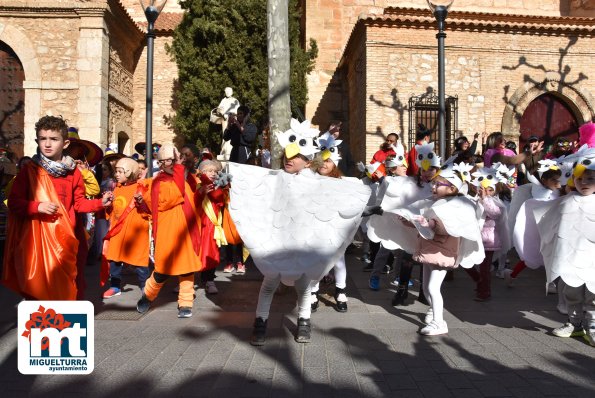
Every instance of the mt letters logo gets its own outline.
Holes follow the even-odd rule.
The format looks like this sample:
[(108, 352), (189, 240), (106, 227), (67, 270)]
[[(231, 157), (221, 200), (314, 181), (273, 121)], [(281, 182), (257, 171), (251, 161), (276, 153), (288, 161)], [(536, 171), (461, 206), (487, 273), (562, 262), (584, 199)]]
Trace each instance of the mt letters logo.
[(90, 374), (94, 367), (94, 311), (93, 304), (88, 301), (22, 301), (18, 307), (18, 369), (23, 374)]

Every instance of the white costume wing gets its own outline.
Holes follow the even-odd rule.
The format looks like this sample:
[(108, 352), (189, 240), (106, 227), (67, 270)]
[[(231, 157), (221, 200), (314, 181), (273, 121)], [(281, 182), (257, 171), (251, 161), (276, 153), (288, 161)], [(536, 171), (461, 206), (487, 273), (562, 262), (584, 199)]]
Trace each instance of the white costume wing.
[(318, 176), (307, 171), (297, 175), (292, 175), (278, 170), (274, 171), (254, 166), (230, 163), (230, 173), (234, 176), (231, 191), (230, 212), (238, 231), (258, 268), (264, 275), (275, 276), (281, 275), (284, 284), (291, 284), (305, 274), (312, 280), (320, 280), (341, 256), (352, 239), (361, 220), (361, 214), (370, 195), (370, 189), (359, 182)]
[(467, 269), (482, 262), (485, 256), (480, 227), (481, 212), (472, 200), (463, 196), (458, 196), (450, 199), (443, 199), (439, 200), (429, 209), (424, 213), (424, 217), (429, 218), (438, 218), (443, 224), (448, 234), (452, 236), (460, 238), (459, 256), (456, 262)]
[(535, 211), (537, 225), (541, 238), (541, 249), (544, 260), (548, 283), (560, 276), (565, 283), (573, 287), (578, 287), (585, 284), (589, 291), (595, 293), (595, 195), (582, 196), (574, 191), (569, 194), (554, 201), (547, 202), (547, 208), (540, 208)]
[(532, 198), (531, 190), (532, 188), (532, 184), (526, 184), (520, 186), (514, 190), (512, 197), (508, 214), (509, 231), (511, 234), (514, 230), (517, 214), (519, 212), (520, 208), (525, 201)]
[(512, 236), (515, 247), (520, 259), (523, 260), (528, 267), (535, 269), (544, 265), (540, 247), (540, 236), (537, 229), (537, 225), (534, 212), (537, 208), (546, 206), (548, 202), (540, 201), (536, 199), (528, 199), (521, 207), (517, 214), (517, 218)]
[(402, 209), (406, 207), (414, 214), (421, 215), (421, 209), (426, 206), (430, 206), (432, 202), (420, 202), (432, 196), (431, 184), (427, 184), (421, 188), (416, 184), (415, 179), (408, 177), (386, 177), (384, 181), (388, 182), (381, 204), (384, 214), (379, 216), (375, 215), (371, 216), (367, 224), (367, 234), (369, 239), (375, 242), (381, 242), (385, 248), (392, 250), (400, 248), (410, 253), (415, 249), (416, 239), (416, 233), (415, 229), (404, 225), (397, 217), (396, 209)]

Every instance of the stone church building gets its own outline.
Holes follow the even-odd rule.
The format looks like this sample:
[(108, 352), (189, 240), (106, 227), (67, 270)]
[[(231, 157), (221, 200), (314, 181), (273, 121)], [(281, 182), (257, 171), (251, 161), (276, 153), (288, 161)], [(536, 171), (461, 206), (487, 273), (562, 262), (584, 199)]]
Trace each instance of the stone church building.
[[(135, 143), (144, 141), (146, 62), (145, 19), (138, 0), (0, 0), (0, 146), (9, 146), (18, 156), (35, 152), (34, 122), (45, 114), (61, 115), (79, 129), (81, 137), (103, 145), (116, 144), (121, 152), (131, 155)], [(595, 25), (595, 0), (455, 0), (446, 22), (446, 80), (448, 141), (462, 134), (471, 136), (476, 132), (502, 131), (509, 138), (522, 142), (530, 135), (540, 136), (549, 141), (560, 135), (575, 137), (577, 127), (595, 116), (595, 79), (591, 67)], [(344, 136), (357, 160), (369, 160), (387, 133), (399, 131), (408, 147), (419, 122), (434, 130), (437, 118), (437, 26), (425, 0), (302, 0), (302, 40), (316, 39), (319, 49), (315, 68), (308, 78), (309, 100), (304, 114), (323, 129), (333, 120), (343, 120)], [(168, 122), (175, 111), (171, 106), (177, 68), (165, 50), (183, 13), (176, 0), (169, 0), (156, 25), (157, 32), (154, 73), (154, 142), (178, 141)]]

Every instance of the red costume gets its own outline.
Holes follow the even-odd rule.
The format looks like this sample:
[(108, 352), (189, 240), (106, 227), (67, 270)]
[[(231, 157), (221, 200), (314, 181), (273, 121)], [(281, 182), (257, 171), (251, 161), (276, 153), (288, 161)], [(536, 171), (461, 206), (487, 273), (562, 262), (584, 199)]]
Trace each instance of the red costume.
[[(228, 189), (217, 188), (206, 195), (201, 194), (199, 189), (195, 193), (196, 207), (201, 223), (201, 261), (206, 270), (215, 269), (219, 264), (220, 259), (219, 250), (220, 245), (226, 245), (222, 222), (222, 210), (225, 205), (228, 195)], [(204, 175), (200, 177), (203, 184), (211, 184), (211, 181)], [(213, 219), (210, 218), (208, 212)]]
[[(101, 199), (91, 200), (84, 199), (85, 190), (81, 172), (76, 168), (63, 177), (54, 177), (47, 173), (45, 169), (31, 161), (17, 175), (8, 199), (9, 219), (8, 234), (4, 262), (3, 283), (20, 294), (40, 300), (73, 300), (81, 296), (84, 288), (84, 277), (80, 263), (77, 271), (77, 257), (79, 243), (75, 235), (76, 213), (94, 212), (103, 208)], [(51, 202), (60, 205), (57, 214), (53, 216), (38, 213), (38, 209), (40, 202)]]

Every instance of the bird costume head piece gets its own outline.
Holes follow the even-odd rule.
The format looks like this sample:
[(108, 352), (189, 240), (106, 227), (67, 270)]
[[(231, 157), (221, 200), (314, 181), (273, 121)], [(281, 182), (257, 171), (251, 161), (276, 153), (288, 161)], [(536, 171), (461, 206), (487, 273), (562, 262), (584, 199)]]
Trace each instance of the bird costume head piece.
[(284, 150), (285, 156), (288, 160), (300, 154), (311, 160), (318, 151), (314, 144), (314, 139), (320, 134), (319, 130), (312, 128), (309, 120), (306, 120), (301, 123), (297, 120), (292, 118), (290, 124), (290, 129), (284, 132), (276, 134), (280, 145)]
[(506, 183), (507, 179), (500, 174), (497, 170), (493, 168), (483, 167), (471, 174), (474, 178), (471, 182), (471, 184), (477, 187), (486, 188), (491, 188), (495, 190), (498, 182)]
[(398, 145), (392, 145), (392, 149), (393, 149), (396, 155), (395, 157), (391, 159), (386, 161), (386, 167), (388, 168), (397, 167), (402, 165), (408, 168), (408, 164), (405, 155), (405, 151), (403, 146), (400, 142), (396, 144)]
[(544, 173), (549, 170), (559, 170), (560, 168), (556, 160), (554, 159), (546, 159), (538, 161), (539, 167), (537, 170), (539, 177), (541, 178), (543, 174)]
[(326, 160), (331, 159), (336, 166), (341, 158), (339, 152), (338, 147), (342, 142), (342, 140), (335, 140), (332, 134), (326, 132), (316, 139), (316, 144), (318, 145), (318, 149), (321, 153), (322, 160)]
[(420, 145), (415, 145), (415, 149), (417, 153), (416, 161), (416, 165), (422, 169), (422, 170), (427, 171), (431, 167), (440, 167), (440, 163), (441, 159), (434, 151), (434, 142), (430, 143), (424, 143)]

